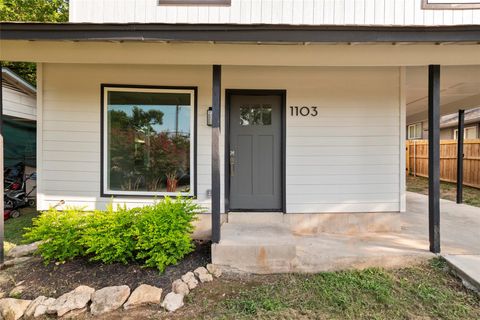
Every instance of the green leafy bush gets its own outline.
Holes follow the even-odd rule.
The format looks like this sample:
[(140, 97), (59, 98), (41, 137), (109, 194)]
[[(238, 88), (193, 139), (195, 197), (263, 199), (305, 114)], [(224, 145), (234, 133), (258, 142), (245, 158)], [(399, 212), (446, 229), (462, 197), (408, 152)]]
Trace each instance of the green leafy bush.
[(81, 245), (80, 240), (82, 236), (82, 230), (85, 225), (86, 218), (90, 214), (78, 208), (69, 207), (62, 211), (54, 209), (44, 212), (37, 217), (33, 219), (33, 227), (28, 229), (24, 236), (28, 241), (44, 241), (39, 246), (39, 250), (46, 264), (53, 260), (62, 262), (85, 254), (85, 248)]
[(134, 252), (136, 240), (135, 216), (135, 209), (127, 210), (125, 206), (118, 206), (117, 210), (113, 210), (113, 206), (109, 205), (106, 211), (95, 211), (89, 215), (85, 226), (82, 230), (82, 235), (79, 241), (85, 248), (85, 254), (91, 254), (90, 260), (95, 261), (100, 261), (107, 263), (120, 262), (125, 264), (134, 259)]
[(154, 206), (143, 207), (138, 215), (137, 226), (137, 258), (145, 261), (145, 264), (150, 267), (157, 267), (162, 273), (167, 265), (175, 264), (187, 254), (193, 251), (194, 247), (189, 236), (194, 230), (193, 223), (198, 206), (190, 200), (182, 198), (176, 201), (166, 198), (163, 202), (159, 202)]
[(191, 238), (197, 213), (201, 212), (201, 207), (193, 203), (191, 199), (181, 198), (174, 200), (167, 198), (152, 205), (140, 208), (128, 209), (124, 206), (118, 206), (115, 211), (111, 205), (104, 211), (85, 212), (80, 208), (68, 208), (63, 211), (51, 209), (43, 213), (33, 220), (33, 227), (28, 229), (24, 237), (31, 241), (44, 241), (39, 247), (39, 251), (46, 263), (53, 261), (62, 262), (80, 256), (86, 256), (93, 261), (101, 261), (105, 263), (119, 262), (124, 263), (134, 260), (142, 261), (146, 266), (154, 267), (163, 272), (168, 265), (175, 264), (187, 254), (193, 251), (194, 247)]

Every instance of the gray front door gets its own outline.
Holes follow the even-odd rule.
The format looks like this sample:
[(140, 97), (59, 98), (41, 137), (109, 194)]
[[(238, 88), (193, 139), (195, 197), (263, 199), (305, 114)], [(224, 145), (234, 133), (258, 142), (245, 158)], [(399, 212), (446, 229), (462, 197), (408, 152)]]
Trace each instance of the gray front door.
[(226, 155), (229, 162), (230, 184), (229, 206), (231, 210), (282, 210), (282, 118), (281, 114), (282, 100), (281, 95), (258, 95), (236, 94), (230, 96), (230, 147), (229, 154)]

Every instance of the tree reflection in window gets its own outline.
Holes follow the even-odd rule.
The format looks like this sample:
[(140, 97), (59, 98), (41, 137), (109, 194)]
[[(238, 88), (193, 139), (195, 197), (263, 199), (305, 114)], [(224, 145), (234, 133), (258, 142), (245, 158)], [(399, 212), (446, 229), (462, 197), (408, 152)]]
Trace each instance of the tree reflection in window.
[(255, 125), (271, 125), (271, 117), (272, 109), (270, 104), (262, 104), (264, 105), (257, 104), (252, 105), (245, 105), (240, 107), (240, 125), (244, 126)]
[(108, 142), (107, 146), (108, 162), (108, 188), (112, 191), (180, 192), (189, 192), (191, 188), (190, 183), (190, 155), (191, 141), (190, 136), (191, 98), (189, 93), (126, 92), (111, 91), (108, 95)]

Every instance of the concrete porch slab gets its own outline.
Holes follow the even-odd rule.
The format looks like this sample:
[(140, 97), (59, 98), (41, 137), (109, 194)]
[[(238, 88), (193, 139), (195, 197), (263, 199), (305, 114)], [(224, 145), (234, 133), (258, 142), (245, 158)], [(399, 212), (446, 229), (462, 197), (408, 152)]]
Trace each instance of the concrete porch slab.
[[(270, 223), (227, 223), (222, 226), (222, 240), (217, 244), (212, 245), (212, 262), (222, 267), (225, 271), (234, 272), (260, 273), (317, 272), (356, 268), (377, 267), (384, 267), (388, 268), (405, 266), (434, 257), (428, 250), (428, 197), (420, 194), (407, 193), (407, 212), (401, 214), (402, 229), (398, 232), (361, 232), (341, 234), (331, 233), (300, 234), (291, 228), (291, 224), (277, 221)], [(457, 254), (480, 254), (480, 239), (477, 234), (480, 229), (480, 208), (456, 204), (450, 201), (441, 200), (441, 227), (442, 253)]]
[(372, 233), (356, 235), (322, 234), (310, 236), (298, 236), (292, 233), (288, 227), (284, 225), (225, 224), (222, 228), (222, 239), (220, 243), (212, 245), (212, 262), (220, 266), (227, 272), (268, 274), (269, 273), (286, 273), (295, 272), (310, 273), (355, 268), (364, 268), (378, 266), (390, 268), (428, 259), (435, 256), (422, 247), (423, 243), (412, 243), (397, 235)]

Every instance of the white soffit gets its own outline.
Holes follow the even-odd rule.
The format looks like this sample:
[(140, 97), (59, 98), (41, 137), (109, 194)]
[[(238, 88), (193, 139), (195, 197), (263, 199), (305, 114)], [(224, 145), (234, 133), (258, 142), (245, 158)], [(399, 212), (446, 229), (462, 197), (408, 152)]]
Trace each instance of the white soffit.
[[(441, 106), (441, 114), (443, 115), (455, 112), (459, 109), (471, 109), (480, 106), (480, 65), (473, 66), (442, 66), (441, 71), (440, 85), (441, 87), (441, 96), (440, 100)], [(406, 81), (407, 122), (421, 121), (426, 119), (428, 104), (428, 71), (427, 67), (408, 67)]]

